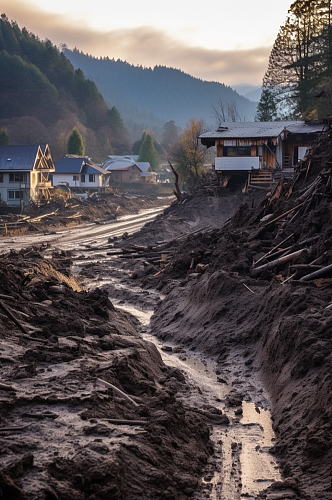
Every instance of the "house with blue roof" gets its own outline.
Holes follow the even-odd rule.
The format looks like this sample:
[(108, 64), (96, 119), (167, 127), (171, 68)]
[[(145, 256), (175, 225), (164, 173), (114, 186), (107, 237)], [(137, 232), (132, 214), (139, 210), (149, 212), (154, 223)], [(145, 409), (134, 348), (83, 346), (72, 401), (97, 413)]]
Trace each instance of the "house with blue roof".
[(43, 145), (14, 145), (0, 146), (0, 200), (11, 206), (27, 206), (31, 201), (36, 203), (49, 199), (51, 195), (52, 184), (49, 178), (50, 174), (54, 171), (54, 165), (48, 144)]
[(54, 187), (64, 184), (71, 188), (79, 188), (85, 191), (93, 191), (100, 190), (108, 185), (110, 173), (100, 166), (93, 163), (89, 157), (85, 157), (73, 155), (66, 155), (65, 157), (58, 159), (55, 163), (55, 171), (52, 176), (52, 183)]

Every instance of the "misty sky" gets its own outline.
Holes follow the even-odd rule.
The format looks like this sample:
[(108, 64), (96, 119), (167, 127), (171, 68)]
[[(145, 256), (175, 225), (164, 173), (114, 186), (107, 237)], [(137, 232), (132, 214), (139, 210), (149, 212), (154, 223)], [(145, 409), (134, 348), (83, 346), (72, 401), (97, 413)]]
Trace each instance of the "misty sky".
[(268, 61), (268, 57), (279, 28), (285, 20), (291, 1), (287, 0), (220, 0), (211, 0), (204, 2), (181, 0), (154, 1), (150, 0), (46, 0), (1, 0), (1, 13), (5, 12), (10, 20), (16, 20), (20, 28), (25, 27), (43, 39), (48, 38), (55, 44), (65, 43), (71, 48), (76, 47), (84, 52), (97, 56), (106, 56), (145, 66), (163, 65), (180, 69), (198, 78), (216, 81), (230, 85), (248, 85), (260, 86)]

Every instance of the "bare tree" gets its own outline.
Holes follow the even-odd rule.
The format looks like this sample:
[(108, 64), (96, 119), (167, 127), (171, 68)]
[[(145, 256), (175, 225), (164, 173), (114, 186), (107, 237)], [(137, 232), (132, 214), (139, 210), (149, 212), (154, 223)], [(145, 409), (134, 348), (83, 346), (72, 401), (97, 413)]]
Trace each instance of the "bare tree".
[(236, 102), (234, 101), (224, 103), (221, 99), (218, 102), (217, 107), (213, 106), (214, 115), (217, 125), (220, 126), (222, 122), (235, 122), (242, 121), (242, 119), (238, 112)]

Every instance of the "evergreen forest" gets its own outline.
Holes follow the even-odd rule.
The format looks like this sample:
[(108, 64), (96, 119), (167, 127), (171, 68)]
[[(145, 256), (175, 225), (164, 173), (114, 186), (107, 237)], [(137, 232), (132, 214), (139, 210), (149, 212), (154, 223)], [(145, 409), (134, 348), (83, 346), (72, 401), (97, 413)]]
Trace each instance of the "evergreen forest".
[(332, 112), (332, 23), (331, 0), (296, 0), (291, 4), (285, 22), (280, 28), (269, 58), (268, 66), (263, 79), (262, 96), (257, 109), (257, 119), (261, 121), (292, 119), (318, 120)]
[(0, 20), (0, 128), (7, 133), (11, 142), (18, 144), (32, 144), (38, 142), (48, 142), (55, 160), (66, 153), (68, 137), (76, 126), (84, 141), (86, 151), (97, 161), (109, 154), (126, 154), (131, 148), (126, 128), (119, 112), (114, 106), (109, 110), (95, 83), (85, 77), (81, 69), (75, 69), (65, 55), (48, 40), (42, 41), (35, 35), (24, 28), (20, 29), (16, 22), (10, 20), (2, 13)]

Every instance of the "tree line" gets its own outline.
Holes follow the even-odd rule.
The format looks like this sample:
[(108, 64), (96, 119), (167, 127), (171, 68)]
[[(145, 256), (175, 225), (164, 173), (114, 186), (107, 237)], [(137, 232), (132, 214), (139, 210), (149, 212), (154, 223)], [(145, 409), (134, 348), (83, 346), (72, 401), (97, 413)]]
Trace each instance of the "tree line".
[(320, 119), (332, 110), (332, 21), (331, 0), (296, 0), (291, 5), (284, 24), (280, 28), (269, 58), (268, 66), (263, 79), (262, 96), (257, 108), (257, 119), (263, 121), (300, 118), (309, 120)]
[(6, 128), (12, 142), (31, 144), (37, 142), (49, 142), (54, 158), (62, 156), (66, 152), (67, 138), (75, 126), (83, 137), (90, 153), (97, 160), (110, 153), (119, 154), (124, 150), (130, 150), (130, 143), (127, 130), (120, 114), (115, 106), (108, 108), (95, 83), (85, 77), (81, 69), (74, 69), (67, 57), (47, 39), (43, 41), (25, 28), (20, 29), (15, 21), (9, 21), (6, 15), (2, 14), (0, 20), (0, 128)]

